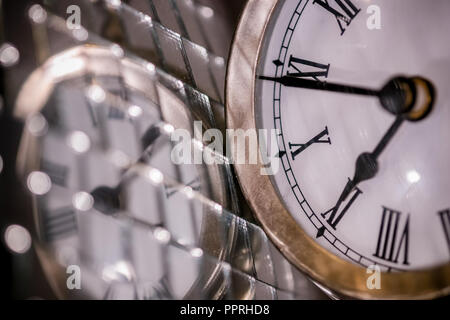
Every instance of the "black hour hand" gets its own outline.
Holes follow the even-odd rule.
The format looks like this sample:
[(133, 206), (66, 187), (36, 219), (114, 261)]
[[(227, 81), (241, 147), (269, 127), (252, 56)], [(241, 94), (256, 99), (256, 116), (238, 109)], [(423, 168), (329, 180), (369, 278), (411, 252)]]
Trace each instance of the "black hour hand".
[(341, 202), (346, 200), (348, 196), (358, 184), (366, 180), (371, 179), (375, 177), (378, 171), (378, 162), (376, 158), (373, 153), (363, 153), (358, 156), (356, 161), (355, 172), (353, 179), (348, 182), (344, 190), (339, 199)]

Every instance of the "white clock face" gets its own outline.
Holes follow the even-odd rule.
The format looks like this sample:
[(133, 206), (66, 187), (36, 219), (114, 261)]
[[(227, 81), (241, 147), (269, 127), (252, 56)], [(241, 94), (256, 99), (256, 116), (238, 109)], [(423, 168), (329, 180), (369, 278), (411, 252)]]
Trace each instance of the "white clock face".
[(298, 224), (323, 247), (337, 255), (362, 266), (377, 264), (383, 271), (420, 269), (448, 263), (450, 256), (450, 145), (447, 140), (450, 136), (450, 43), (446, 41), (450, 27), (450, 2), (446, 0), (425, 1), (421, 0), (327, 0), (288, 0), (280, 3), (268, 27), (258, 67), (259, 76), (280, 77), (290, 75), (299, 78), (330, 83), (340, 83), (378, 89), (394, 76), (421, 76), (430, 80), (435, 86), (437, 97), (432, 113), (420, 122), (404, 122), (378, 158), (379, 170), (374, 178), (359, 183), (343, 202), (338, 201), (349, 179), (353, 179), (356, 159), (362, 152), (372, 152), (395, 120), (394, 116), (381, 108), (379, 100), (373, 97), (289, 87), (274, 81), (257, 79), (256, 100), (257, 127), (280, 130), (278, 144), (281, 164), (279, 172), (273, 176), (272, 181), (285, 205)]

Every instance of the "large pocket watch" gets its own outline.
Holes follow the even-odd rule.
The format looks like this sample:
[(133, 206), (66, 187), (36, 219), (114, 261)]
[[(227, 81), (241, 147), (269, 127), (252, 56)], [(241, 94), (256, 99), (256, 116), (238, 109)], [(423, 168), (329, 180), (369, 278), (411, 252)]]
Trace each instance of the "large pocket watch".
[[(267, 234), (291, 262), (321, 284), (342, 295), (360, 298), (429, 298), (448, 294), (450, 287), (450, 199), (450, 146), (447, 141), (450, 136), (449, 74), (450, 64), (448, 40), (450, 3), (444, 0), (431, 1), (287, 0), (250, 0), (245, 9), (233, 43), (227, 78), (227, 124), (230, 129), (258, 129), (275, 130), (277, 137), (276, 154), (280, 169), (269, 176), (260, 174), (263, 164), (235, 164), (239, 179), (247, 199)], [(380, 275), (379, 282), (370, 283), (375, 271)]]

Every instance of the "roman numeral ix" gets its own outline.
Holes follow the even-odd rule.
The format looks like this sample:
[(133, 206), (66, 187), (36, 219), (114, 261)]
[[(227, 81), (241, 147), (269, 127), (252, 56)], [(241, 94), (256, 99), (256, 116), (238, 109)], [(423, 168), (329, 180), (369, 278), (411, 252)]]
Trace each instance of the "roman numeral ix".
[(403, 229), (401, 226), (401, 219), (402, 213), (385, 207), (383, 207), (383, 211), (376, 249), (374, 256), (389, 262), (398, 263), (400, 254), (403, 252), (402, 264), (409, 265), (408, 257), (409, 247), (409, 215), (407, 215), (406, 220), (403, 225)]
[[(354, 5), (350, 0), (314, 0), (313, 4), (317, 4), (319, 5), (335, 16), (341, 31), (341, 35), (345, 34), (346, 29), (361, 10)], [(334, 2), (340, 8), (336, 8), (330, 5), (330, 2)]]

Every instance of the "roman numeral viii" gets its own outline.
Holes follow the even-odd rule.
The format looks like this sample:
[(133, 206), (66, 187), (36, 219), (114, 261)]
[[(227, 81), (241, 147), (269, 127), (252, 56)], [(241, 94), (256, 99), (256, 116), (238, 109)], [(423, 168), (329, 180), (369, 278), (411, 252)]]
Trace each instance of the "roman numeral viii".
[[(329, 12), (334, 15), (338, 23), (342, 35), (345, 33), (346, 29), (361, 10), (354, 5), (350, 0), (314, 0), (313, 4), (318, 4)], [(334, 7), (330, 5), (330, 2), (334, 2), (339, 8)]]
[[(289, 143), (289, 146), (291, 154), (293, 160), (300, 154), (308, 148), (314, 144), (330, 144), (331, 146), (331, 140), (329, 136), (329, 132), (327, 127), (325, 127), (325, 129), (313, 138), (307, 142), (303, 144), (299, 144)], [(284, 152), (279, 154), (282, 156), (286, 153)]]
[(317, 81), (320, 81), (319, 78), (327, 78), (329, 72), (330, 64), (327, 65), (311, 61), (305, 59), (297, 58), (291, 55), (289, 61), (288, 65), (289, 69), (287, 73), (288, 76), (306, 78), (311, 78)]
[(438, 213), (440, 217), (444, 233), (445, 237), (449, 250), (450, 252), (450, 209), (447, 209), (439, 212)]
[(409, 215), (407, 215), (406, 220), (401, 228), (401, 220), (402, 213), (394, 210), (383, 207), (383, 212), (379, 232), (376, 250), (375, 254), (373, 256), (390, 262), (397, 263), (400, 255), (403, 251), (403, 259), (402, 263), (405, 265), (409, 265), (408, 257), (409, 245)]

